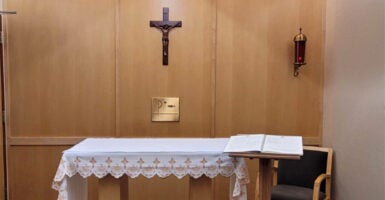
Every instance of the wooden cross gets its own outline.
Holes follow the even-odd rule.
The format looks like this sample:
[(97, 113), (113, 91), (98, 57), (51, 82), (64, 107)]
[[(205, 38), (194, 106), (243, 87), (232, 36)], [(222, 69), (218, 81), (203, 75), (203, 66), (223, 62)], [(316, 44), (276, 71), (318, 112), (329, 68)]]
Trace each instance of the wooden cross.
[(150, 27), (154, 27), (162, 31), (162, 38), (163, 50), (162, 54), (163, 58), (163, 65), (168, 65), (168, 49), (169, 39), (168, 37), (170, 30), (176, 27), (182, 27), (182, 22), (180, 21), (169, 21), (169, 8), (165, 7), (163, 9), (163, 21), (150, 21)]

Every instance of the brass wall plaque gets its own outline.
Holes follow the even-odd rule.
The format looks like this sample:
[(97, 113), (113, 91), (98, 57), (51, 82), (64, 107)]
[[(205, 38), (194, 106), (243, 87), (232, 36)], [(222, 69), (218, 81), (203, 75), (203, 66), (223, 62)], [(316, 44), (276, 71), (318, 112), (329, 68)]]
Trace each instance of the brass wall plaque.
[(179, 121), (179, 98), (177, 97), (152, 97), (152, 121), (157, 122), (178, 121)]

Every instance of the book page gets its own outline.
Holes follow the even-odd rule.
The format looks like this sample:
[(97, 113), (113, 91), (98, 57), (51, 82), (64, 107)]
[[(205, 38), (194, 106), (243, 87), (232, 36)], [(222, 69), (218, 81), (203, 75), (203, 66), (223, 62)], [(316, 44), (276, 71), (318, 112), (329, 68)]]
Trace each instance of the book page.
[(225, 148), (224, 152), (259, 152), (262, 150), (262, 146), (264, 139), (265, 135), (263, 134), (251, 134), (249, 135), (241, 135), (231, 136)]
[(291, 136), (271, 135), (266, 135), (266, 136), (262, 151), (264, 153), (277, 153), (282, 154), (299, 155), (303, 155), (303, 148), (302, 137), (300, 136)]

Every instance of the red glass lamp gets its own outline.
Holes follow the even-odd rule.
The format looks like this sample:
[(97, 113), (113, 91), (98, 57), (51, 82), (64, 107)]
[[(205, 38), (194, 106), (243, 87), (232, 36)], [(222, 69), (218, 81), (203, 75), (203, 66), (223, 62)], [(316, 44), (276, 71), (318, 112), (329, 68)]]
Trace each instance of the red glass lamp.
[(305, 59), (305, 50), (307, 38), (302, 32), (302, 28), (300, 28), (300, 33), (295, 36), (293, 41), (294, 41), (295, 46), (294, 49), (295, 54), (294, 69), (294, 75), (295, 77), (299, 75), (299, 69), (301, 66), (306, 64)]

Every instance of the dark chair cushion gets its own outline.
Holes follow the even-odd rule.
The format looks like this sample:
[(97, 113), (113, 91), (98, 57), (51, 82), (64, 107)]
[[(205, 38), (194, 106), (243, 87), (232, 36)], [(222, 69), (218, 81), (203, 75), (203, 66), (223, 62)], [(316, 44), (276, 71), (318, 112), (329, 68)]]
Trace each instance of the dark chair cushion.
[[(327, 152), (314, 151), (308, 150), (304, 150), (304, 154), (300, 160), (280, 160), (277, 173), (277, 184), (292, 185), (298, 186), (302, 187), (313, 188), (315, 179), (322, 173), (326, 173), (327, 159)], [(321, 186), (321, 191), (325, 192), (324, 181)]]
[[(302, 187), (289, 185), (277, 185), (273, 187), (271, 195), (271, 200), (312, 200), (313, 190), (309, 188)], [(320, 192), (319, 199), (321, 200), (325, 198), (325, 194), (322, 192)]]

